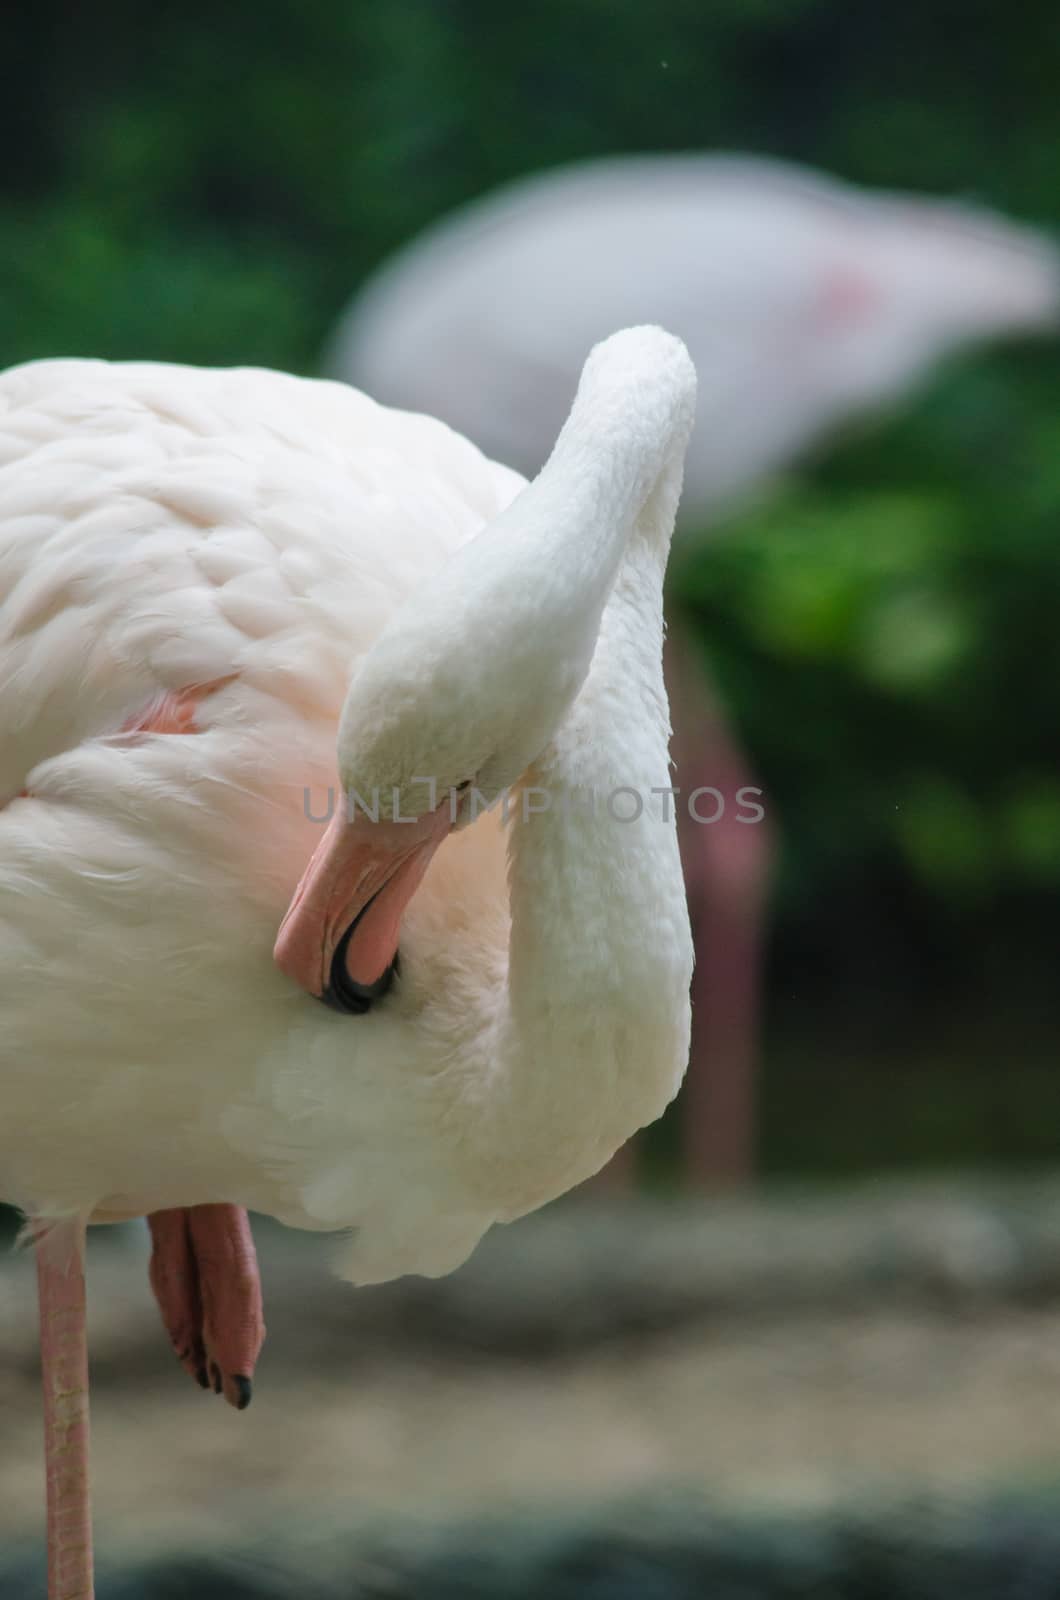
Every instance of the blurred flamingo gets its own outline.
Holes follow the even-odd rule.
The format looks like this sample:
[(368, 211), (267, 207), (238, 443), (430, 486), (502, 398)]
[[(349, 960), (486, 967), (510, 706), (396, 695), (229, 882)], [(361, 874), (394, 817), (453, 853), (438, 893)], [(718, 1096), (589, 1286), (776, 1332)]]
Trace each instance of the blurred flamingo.
[[(700, 372), (700, 403), (688, 455), (679, 531), (701, 534), (752, 490), (854, 417), (892, 405), (938, 361), (966, 344), (1006, 334), (1031, 334), (1055, 324), (1060, 304), (1060, 266), (1055, 248), (1036, 233), (966, 205), (899, 194), (869, 193), (793, 165), (738, 155), (619, 156), (546, 173), (504, 187), (427, 229), (370, 278), (341, 322), (327, 357), (327, 370), (391, 404), (440, 416), (495, 457), (533, 473), (541, 463), (572, 394), (582, 350), (616, 325), (657, 320), (683, 337)], [(697, 638), (670, 605), (667, 676), (674, 711), (676, 782), (685, 795), (704, 785), (722, 792), (727, 808), (714, 824), (697, 826), (679, 802), (680, 836), (697, 949), (693, 996), (693, 1043), (682, 1125), (687, 1171), (702, 1183), (745, 1179), (753, 1164), (756, 1037), (764, 904), (769, 882), (773, 831), (767, 814), (753, 827), (734, 799), (754, 778), (702, 669)], [(718, 802), (704, 798), (699, 814), (712, 817)]]

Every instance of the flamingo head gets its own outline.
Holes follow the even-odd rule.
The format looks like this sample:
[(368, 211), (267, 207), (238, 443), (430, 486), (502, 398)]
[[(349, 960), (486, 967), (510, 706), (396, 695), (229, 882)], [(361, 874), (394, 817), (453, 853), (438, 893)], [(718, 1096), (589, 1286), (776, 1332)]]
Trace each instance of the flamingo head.
[(560, 571), (544, 575), (531, 567), (530, 542), (519, 537), (528, 515), (519, 509), (532, 488), (411, 596), (356, 667), (340, 723), (336, 752), (345, 804), (338, 806), (304, 872), (279, 931), (273, 955), (279, 967), (310, 993), (339, 1011), (362, 1013), (385, 993), (393, 978), (402, 916), (449, 831), (465, 826), (521, 777), (546, 744), (586, 678), (599, 625), (600, 606), (570, 604)]

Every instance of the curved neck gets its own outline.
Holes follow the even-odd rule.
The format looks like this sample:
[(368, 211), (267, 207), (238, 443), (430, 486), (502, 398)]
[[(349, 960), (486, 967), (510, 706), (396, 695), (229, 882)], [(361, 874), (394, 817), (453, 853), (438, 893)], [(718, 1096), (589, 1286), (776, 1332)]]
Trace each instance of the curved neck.
[(351, 684), (349, 766), (358, 771), (355, 734), (366, 727), (370, 753), (386, 771), (400, 770), (405, 752), (387, 730), (408, 731), (393, 685), (405, 683), (413, 707), (420, 684), (438, 695), (455, 683), (448, 717), (433, 733), (436, 778), (454, 783), (472, 772), (480, 792), (491, 798), (516, 783), (508, 849), (511, 924), (507, 967), (494, 968), (471, 999), (458, 989), (464, 1036), (478, 1044), (481, 1126), (478, 1161), (504, 1177), (484, 1192), (512, 1196), (513, 1214), (541, 1203), (589, 1175), (639, 1126), (655, 1118), (675, 1092), (688, 1054), (691, 945), (669, 785), (668, 715), (662, 677), (662, 585), (694, 410), (695, 373), (684, 346), (655, 327), (621, 332), (594, 350), (584, 370), (571, 414), (539, 478), (410, 598)]
[(670, 787), (668, 711), (662, 673), (662, 581), (680, 482), (681, 439), (632, 525), (603, 615), (590, 672), (570, 712), (513, 796), (509, 867), (512, 926), (498, 1050), (504, 1080), (495, 1083), (493, 1135), (507, 1159), (521, 1170), (522, 1187), (508, 1183), (528, 1209), (593, 1173), (634, 1130), (658, 1116), (678, 1087), (687, 1060), (692, 949)]

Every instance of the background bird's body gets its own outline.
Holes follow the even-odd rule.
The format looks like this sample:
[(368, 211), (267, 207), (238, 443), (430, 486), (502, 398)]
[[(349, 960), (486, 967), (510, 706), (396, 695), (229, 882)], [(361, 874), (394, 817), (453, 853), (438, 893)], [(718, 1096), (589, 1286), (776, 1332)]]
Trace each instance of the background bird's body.
[[(677, 1084), (652, 1085), (644, 1106), (605, 1098), (567, 1062), (538, 1063), (549, 1103), (515, 1129), (493, 1120), (488, 1089), (495, 1045), (488, 998), (504, 980), (509, 926), (504, 834), (491, 817), (451, 837), (411, 906), (402, 938), (403, 977), (383, 1007), (358, 1020), (336, 1016), (292, 986), (271, 961), (276, 928), (336, 793), (335, 730), (352, 667), (409, 593), (514, 497), (521, 480), (433, 421), (388, 412), (348, 389), (264, 373), (50, 362), (9, 373), (0, 389), (3, 769), (0, 821), (0, 962), (4, 991), (0, 1194), (37, 1216), (137, 1213), (213, 1200), (247, 1205), (307, 1228), (357, 1227), (348, 1270), (360, 1280), (452, 1268), (496, 1217), (518, 1214), (587, 1175)], [(181, 732), (155, 732), (174, 700)]]
[(942, 356), (978, 339), (1021, 330), (1034, 333), (1055, 317), (1060, 280), (1056, 251), (1042, 236), (990, 213), (934, 199), (866, 191), (789, 163), (747, 156), (691, 153), (618, 157), (576, 164), (506, 185), (428, 228), (377, 270), (354, 300), (333, 341), (328, 368), (383, 401), (440, 416), (494, 456), (531, 473), (541, 465), (571, 398), (584, 349), (616, 327), (651, 320), (677, 330), (700, 372), (700, 403), (687, 458), (681, 522), (691, 528), (790, 462), (852, 416), (895, 400)]

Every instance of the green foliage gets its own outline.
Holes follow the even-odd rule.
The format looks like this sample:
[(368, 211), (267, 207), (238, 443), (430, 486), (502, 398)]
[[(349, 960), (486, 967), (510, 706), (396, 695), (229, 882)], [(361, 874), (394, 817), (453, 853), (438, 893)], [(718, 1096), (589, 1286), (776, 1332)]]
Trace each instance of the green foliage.
[[(679, 593), (697, 616), (766, 771), (777, 813), (795, 840), (794, 853), (804, 876), (884, 850), (899, 868), (941, 895), (964, 904), (1019, 881), (1057, 886), (1060, 806), (1052, 732), (1060, 723), (1060, 428), (1048, 413), (1025, 417), (1026, 433), (1001, 438), (994, 421), (1021, 411), (1019, 362), (950, 375), (922, 406), (870, 444), (851, 447), (828, 467), (783, 492), (678, 574)], [(989, 410), (968, 405), (968, 388), (984, 381), (996, 391)]]

